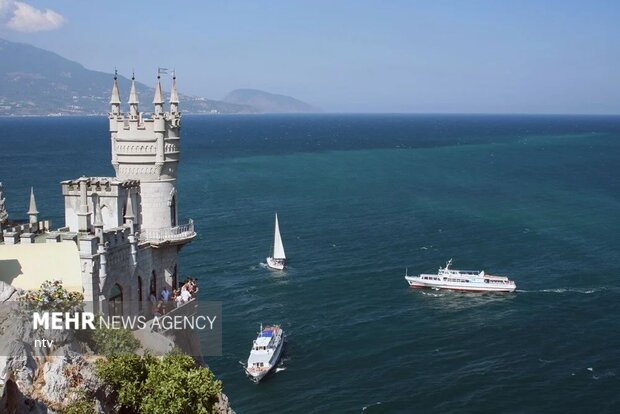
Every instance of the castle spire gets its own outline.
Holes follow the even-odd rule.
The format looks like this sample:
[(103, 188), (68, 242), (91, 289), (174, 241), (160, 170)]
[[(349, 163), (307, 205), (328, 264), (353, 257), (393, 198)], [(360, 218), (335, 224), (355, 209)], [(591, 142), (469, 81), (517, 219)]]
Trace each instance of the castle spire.
[(124, 217), (126, 219), (133, 219), (135, 218), (133, 208), (133, 204), (132, 199), (131, 192), (129, 189), (127, 192), (127, 196), (126, 211)]
[(171, 93), (170, 98), (170, 112), (173, 113), (178, 113), (178, 108), (179, 100), (176, 83), (176, 72), (173, 72), (173, 81)]
[(155, 95), (153, 101), (154, 106), (155, 104), (155, 114), (159, 115), (164, 113), (163, 112), (163, 107), (164, 101), (160, 80), (160, 76), (158, 73), (157, 80), (155, 91)]
[(135, 219), (133, 207), (132, 196), (131, 191), (129, 188), (127, 191), (127, 200), (124, 218), (126, 222), (130, 227), (130, 234), (133, 234), (135, 230)]
[(111, 109), (111, 113), (115, 115), (121, 114), (120, 113), (120, 106), (121, 102), (119, 93), (117, 77), (117, 71), (115, 68), (114, 81), (111, 97), (110, 99)]
[(103, 227), (104, 223), (103, 222), (101, 207), (100, 201), (100, 197), (98, 195), (96, 198), (96, 203), (94, 204), (95, 214), (93, 225), (95, 227)]
[(104, 224), (102, 214), (102, 209), (100, 201), (100, 198), (97, 194), (96, 199), (96, 203), (92, 203), (94, 204), (95, 217), (94, 218), (93, 226), (95, 229), (95, 236), (99, 238), (99, 243), (103, 243), (103, 230)]
[(35, 196), (34, 194), (33, 187), (31, 187), (31, 191), (30, 198), (28, 215), (29, 217), (29, 223), (31, 224), (35, 224), (39, 221), (38, 220), (37, 216), (39, 212), (37, 210)]
[(88, 207), (87, 196), (89, 181), (88, 177), (82, 176), (79, 180), (79, 188), (80, 194), (79, 198), (78, 221), (78, 231), (82, 233), (87, 233), (90, 231), (91, 219), (91, 215)]
[(130, 116), (134, 118), (138, 116), (138, 101), (135, 84), (135, 74), (132, 74), (132, 81), (129, 99), (128, 104), (129, 102), (130, 108)]

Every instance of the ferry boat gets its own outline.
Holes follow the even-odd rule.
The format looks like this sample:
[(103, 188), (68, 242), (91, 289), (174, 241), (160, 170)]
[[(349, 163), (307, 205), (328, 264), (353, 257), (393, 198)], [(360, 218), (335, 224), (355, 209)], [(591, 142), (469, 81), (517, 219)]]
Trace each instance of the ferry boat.
[(272, 255), (266, 258), (266, 262), (268, 267), (275, 270), (283, 270), (285, 266), (286, 262), (286, 257), (280, 232), (279, 227), (278, 217), (276, 212), (275, 218), (275, 222), (274, 239), (272, 250)]
[(268, 326), (263, 328), (261, 323), (261, 329), (253, 343), (252, 349), (245, 368), (246, 373), (253, 382), (257, 383), (273, 369), (275, 368), (281, 356), (284, 345), (285, 338), (284, 333), (279, 325)]
[(406, 273), (405, 278), (411, 287), (418, 288), (448, 289), (462, 291), (501, 292), (513, 292), (516, 288), (516, 283), (504, 276), (497, 276), (489, 275), (482, 271), (455, 270), (450, 268), (452, 264), (452, 258), (446, 264), (445, 268), (440, 267), (437, 274), (421, 274), (418, 276), (411, 276)]

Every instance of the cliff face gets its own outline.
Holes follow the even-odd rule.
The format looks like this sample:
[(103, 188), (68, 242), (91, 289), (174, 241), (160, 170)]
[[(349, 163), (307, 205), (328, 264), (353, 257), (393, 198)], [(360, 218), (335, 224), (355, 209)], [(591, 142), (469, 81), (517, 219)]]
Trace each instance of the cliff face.
[(104, 384), (96, 375), (93, 362), (99, 358), (93, 355), (83, 356), (83, 349), (71, 332), (58, 331), (46, 334), (45, 338), (54, 340), (55, 348), (53, 352), (47, 354), (44, 348), (33, 348), (34, 339), (39, 335), (32, 330), (32, 325), (18, 310), (16, 305), (17, 291), (9, 285), (0, 282), (0, 392), (2, 396), (0, 400), (0, 412), (9, 414), (34, 413), (57, 413), (69, 403), (78, 399), (86, 393), (96, 395), (99, 412), (105, 413), (112, 412)]
[[(0, 281), (0, 414), (60, 414), (67, 405), (88, 395), (94, 398), (96, 412), (101, 414), (116, 413), (111, 389), (97, 376), (94, 363), (103, 357), (89, 353), (70, 331), (62, 331), (46, 332), (45, 338), (54, 340), (55, 347), (53, 352), (46, 353), (43, 348), (34, 348), (32, 345), (38, 334), (32, 330), (31, 322), (22, 316), (16, 307), (17, 290)], [(220, 414), (234, 414), (225, 395), (221, 394), (217, 409)]]

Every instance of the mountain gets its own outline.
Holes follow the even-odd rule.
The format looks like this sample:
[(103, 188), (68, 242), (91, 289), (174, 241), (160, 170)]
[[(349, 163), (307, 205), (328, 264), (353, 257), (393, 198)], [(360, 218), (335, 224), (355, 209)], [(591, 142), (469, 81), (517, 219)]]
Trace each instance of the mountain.
[(292, 113), (315, 112), (319, 112), (318, 109), (304, 102), (289, 96), (274, 94), (260, 90), (250, 89), (236, 89), (229, 93), (222, 101), (234, 104), (245, 105), (253, 107), (260, 112), (265, 113)]
[[(105, 114), (109, 109), (109, 99), (112, 83), (112, 74), (86, 69), (81, 64), (71, 61), (51, 52), (30, 45), (11, 42), (0, 38), (0, 116), (13, 115), (19, 116), (30, 115), (86, 115)], [(258, 110), (248, 105), (224, 102), (198, 97), (181, 95), (181, 108), (184, 113), (254, 113)], [(155, 90), (137, 81), (137, 91), (142, 103), (142, 109), (148, 112), (152, 106), (151, 102)], [(119, 87), (124, 97), (129, 94), (130, 80), (119, 75)]]

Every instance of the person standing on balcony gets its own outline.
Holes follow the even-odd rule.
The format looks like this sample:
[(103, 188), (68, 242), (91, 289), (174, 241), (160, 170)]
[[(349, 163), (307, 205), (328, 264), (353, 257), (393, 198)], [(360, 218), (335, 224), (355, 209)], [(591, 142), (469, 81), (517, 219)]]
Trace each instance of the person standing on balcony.
[(170, 293), (167, 288), (165, 286), (160, 295), (161, 300), (165, 303), (166, 303), (169, 301), (170, 297)]

